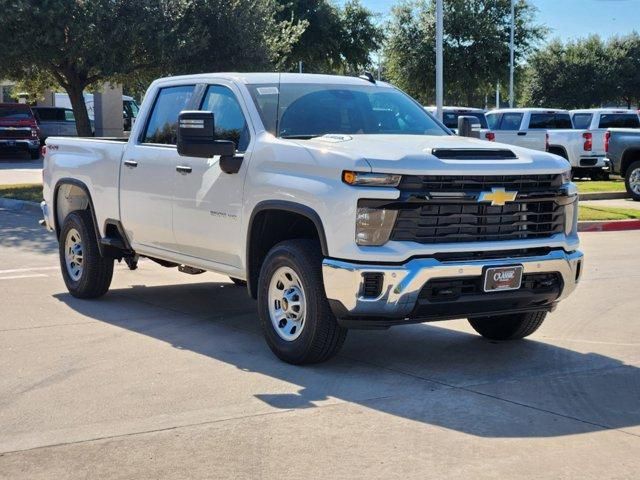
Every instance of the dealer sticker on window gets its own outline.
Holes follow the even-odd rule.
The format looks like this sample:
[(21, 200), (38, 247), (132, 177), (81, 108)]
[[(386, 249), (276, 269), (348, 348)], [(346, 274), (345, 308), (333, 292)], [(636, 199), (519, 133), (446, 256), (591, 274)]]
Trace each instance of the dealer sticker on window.
[(484, 275), (484, 291), (487, 292), (499, 291), (516, 290), (520, 288), (522, 279), (523, 268), (520, 264), (516, 266), (497, 267), (487, 268)]

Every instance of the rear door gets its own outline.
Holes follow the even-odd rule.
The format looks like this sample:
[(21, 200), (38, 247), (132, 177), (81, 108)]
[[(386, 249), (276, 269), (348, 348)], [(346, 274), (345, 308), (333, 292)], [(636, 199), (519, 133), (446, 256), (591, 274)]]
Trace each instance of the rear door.
[(490, 127), (494, 133), (496, 142), (503, 143), (531, 148), (528, 140), (526, 131), (521, 131), (521, 127), (524, 115), (522, 112), (502, 112), (493, 122), (489, 121), (489, 115), (487, 118)]
[(143, 251), (152, 248), (168, 251), (175, 251), (175, 240), (173, 235), (172, 208), (174, 189), (177, 180), (176, 163), (177, 154), (176, 147), (178, 115), (180, 111), (193, 108), (196, 84), (184, 84), (161, 87), (156, 91), (153, 105), (140, 135), (135, 141), (131, 139), (125, 151), (121, 167), (120, 193), (121, 221), (134, 248)]
[(237, 174), (225, 174), (219, 167), (219, 157), (208, 158), (192, 158), (178, 157), (176, 167), (185, 167), (189, 170), (176, 176), (173, 207), (173, 225), (175, 237), (180, 253), (230, 267), (241, 267), (244, 253), (240, 246), (241, 218), (244, 180), (252, 147), (252, 137), (248, 120), (249, 116), (239, 91), (233, 83), (220, 80), (218, 83), (208, 85), (198, 106), (200, 110), (213, 111), (214, 117), (216, 139), (233, 141), (236, 145), (236, 157), (243, 157), (241, 169)]

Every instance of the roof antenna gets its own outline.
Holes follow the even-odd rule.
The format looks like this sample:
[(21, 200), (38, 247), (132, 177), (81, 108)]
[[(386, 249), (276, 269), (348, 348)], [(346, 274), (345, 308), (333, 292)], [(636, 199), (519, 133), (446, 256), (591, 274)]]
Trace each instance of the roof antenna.
[(371, 72), (367, 71), (365, 71), (358, 77), (369, 82), (373, 84), (377, 84), (376, 83), (375, 79)]

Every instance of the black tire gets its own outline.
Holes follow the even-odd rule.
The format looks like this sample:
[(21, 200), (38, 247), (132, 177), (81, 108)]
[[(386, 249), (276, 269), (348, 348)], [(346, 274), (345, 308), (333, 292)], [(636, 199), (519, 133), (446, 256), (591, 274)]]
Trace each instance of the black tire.
[(640, 201), (640, 194), (633, 191), (630, 185), (630, 181), (632, 173), (636, 171), (640, 171), (640, 160), (632, 163), (627, 169), (625, 175), (625, 183), (626, 189), (630, 197), (635, 201)]
[(230, 279), (236, 286), (245, 287), (247, 286), (247, 282), (244, 280), (239, 279), (234, 277), (229, 277)]
[[(320, 245), (315, 241), (304, 239), (283, 241), (271, 249), (262, 265), (258, 285), (258, 305), (262, 330), (268, 345), (276, 356), (285, 362), (298, 365), (316, 363), (326, 361), (337, 353), (345, 341), (347, 330), (339, 325), (329, 306), (324, 289), (321, 267), (322, 259)], [(290, 267), (300, 279), (306, 301), (303, 330), (295, 340), (284, 340), (277, 332), (270, 318), (268, 293), (271, 279), (280, 267)]]
[[(101, 256), (99, 251), (91, 213), (87, 210), (78, 210), (70, 213), (65, 219), (61, 229), (59, 240), (59, 253), (62, 275), (68, 290), (72, 296), (86, 299), (100, 297), (108, 291), (113, 276), (114, 259)], [(65, 253), (65, 244), (68, 233), (74, 228), (81, 236), (82, 257), (82, 271), (77, 279), (73, 279), (67, 267)]]
[(515, 340), (524, 338), (534, 333), (542, 324), (548, 312), (542, 311), (515, 314), (494, 316), (490, 317), (474, 318), (468, 320), (474, 330), (484, 337), (493, 340)]

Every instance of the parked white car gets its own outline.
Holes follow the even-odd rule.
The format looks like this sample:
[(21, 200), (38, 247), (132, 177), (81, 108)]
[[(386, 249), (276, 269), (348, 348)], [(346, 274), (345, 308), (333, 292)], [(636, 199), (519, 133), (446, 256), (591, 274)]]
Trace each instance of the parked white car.
[(69, 291), (76, 297), (95, 298), (108, 292), (115, 259), (124, 259), (134, 268), (139, 255), (192, 275), (208, 270), (228, 275), (237, 283), (247, 282), (249, 295), (257, 299), (260, 322), (269, 347), (280, 359), (297, 364), (323, 361), (338, 352), (349, 328), (382, 328), (416, 322), (465, 317), (482, 336), (503, 340), (523, 338), (534, 332), (556, 305), (573, 291), (581, 276), (582, 259), (577, 232), (577, 192), (566, 161), (554, 155), (452, 135), (414, 100), (389, 84), (355, 77), (269, 73), (184, 75), (156, 80), (150, 87), (129, 140), (48, 138), (44, 162), (44, 224), (57, 234), (62, 275)]
[[(585, 129), (578, 129), (574, 128), (570, 112), (566, 110), (556, 109), (528, 108), (494, 110), (486, 114), (490, 130), (496, 133), (496, 141), (515, 144), (539, 150), (544, 149), (568, 160), (575, 176), (589, 176), (595, 179), (602, 179), (608, 176), (610, 169), (610, 163), (606, 157), (604, 145), (604, 136)], [(518, 125), (517, 131), (512, 129)], [(507, 130), (504, 134), (500, 131)], [(546, 144), (543, 148), (542, 141)]]
[(637, 110), (633, 110), (609, 108), (596, 108), (592, 109), (570, 110), (570, 112), (575, 129), (585, 129), (591, 131), (599, 131), (603, 134), (608, 128), (640, 128), (640, 116)]

